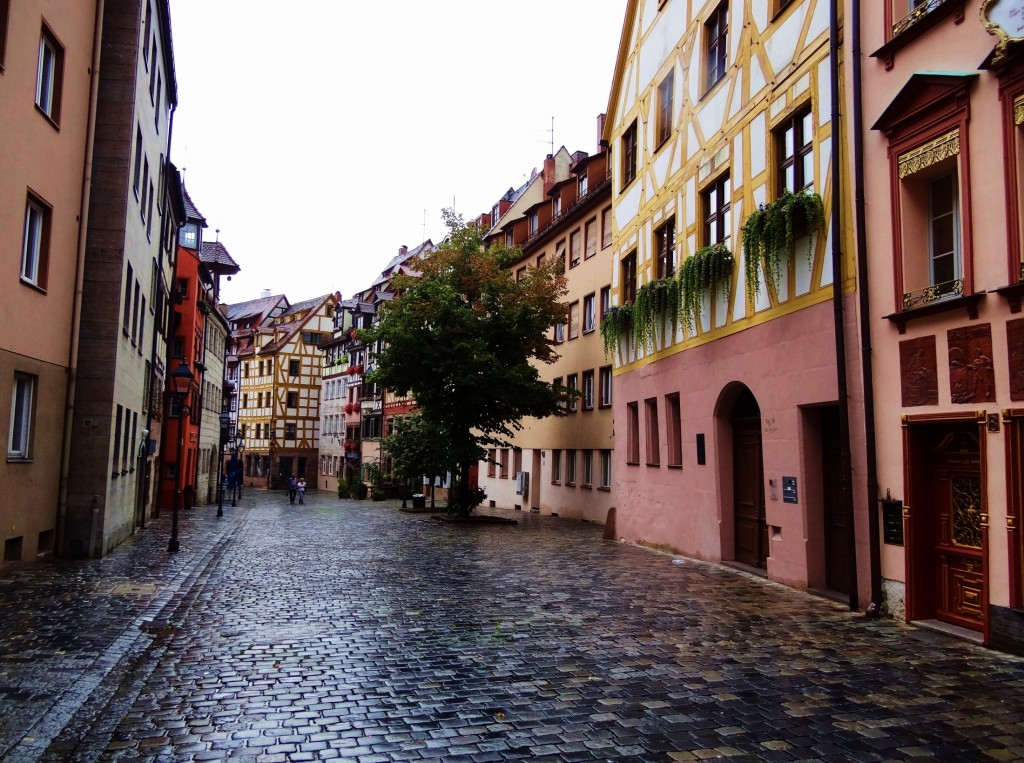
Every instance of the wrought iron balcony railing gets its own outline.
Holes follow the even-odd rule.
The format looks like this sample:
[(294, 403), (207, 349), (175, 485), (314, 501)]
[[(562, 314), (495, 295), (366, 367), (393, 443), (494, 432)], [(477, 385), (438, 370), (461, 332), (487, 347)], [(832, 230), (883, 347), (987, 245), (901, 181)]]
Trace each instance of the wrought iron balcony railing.
[(929, 286), (919, 290), (903, 293), (902, 308), (905, 311), (941, 300), (963, 295), (963, 279), (955, 279), (946, 282)]
[(918, 3), (908, 15), (897, 21), (893, 24), (892, 33), (892, 37), (896, 37), (908, 29), (916, 24), (934, 10), (948, 2), (950, 0), (925, 0), (922, 2)]

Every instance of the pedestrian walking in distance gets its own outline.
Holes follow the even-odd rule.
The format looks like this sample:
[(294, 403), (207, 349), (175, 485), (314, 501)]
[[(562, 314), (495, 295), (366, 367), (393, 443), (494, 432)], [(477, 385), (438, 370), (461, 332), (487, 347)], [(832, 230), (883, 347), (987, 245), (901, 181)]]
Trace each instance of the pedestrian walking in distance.
[(288, 487), (289, 503), (294, 505), (295, 501), (298, 487), (297, 479), (294, 476), (290, 476), (288, 483)]
[(304, 477), (300, 477), (297, 485), (297, 489), (299, 504), (304, 504), (304, 497), (306, 490), (306, 482)]

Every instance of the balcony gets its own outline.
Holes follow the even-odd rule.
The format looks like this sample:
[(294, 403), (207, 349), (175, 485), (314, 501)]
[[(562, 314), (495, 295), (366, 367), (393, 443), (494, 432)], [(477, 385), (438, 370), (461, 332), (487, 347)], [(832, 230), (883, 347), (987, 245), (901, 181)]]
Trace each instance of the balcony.
[(880, 48), (871, 54), (871, 57), (880, 58), (884, 63), (887, 70), (892, 68), (896, 52), (916, 39), (952, 15), (956, 24), (963, 22), (966, 0), (925, 0), (916, 5), (909, 14), (893, 22), (887, 42)]

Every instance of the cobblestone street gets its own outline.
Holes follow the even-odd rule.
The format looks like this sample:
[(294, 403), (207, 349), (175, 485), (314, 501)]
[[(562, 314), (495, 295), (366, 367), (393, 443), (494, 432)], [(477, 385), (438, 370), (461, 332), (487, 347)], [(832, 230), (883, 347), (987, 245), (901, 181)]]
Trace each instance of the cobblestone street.
[(1024, 758), (1024, 660), (888, 621), (868, 621), (843, 606), (738, 571), (601, 540), (601, 528), (566, 520), (490, 510), (520, 520), (517, 525), (452, 527), (397, 510), (395, 502), (340, 501), (328, 493), (311, 493), (305, 506), (289, 505), (282, 493), (250, 492), (219, 521), (212, 506), (189, 510), (183, 520), (179, 555), (165, 553), (169, 520), (163, 517), (102, 561), (46, 563), (0, 579), (0, 758), (6, 761), (162, 760), (355, 761), (665, 761), (719, 758), (734, 760), (1014, 760)]

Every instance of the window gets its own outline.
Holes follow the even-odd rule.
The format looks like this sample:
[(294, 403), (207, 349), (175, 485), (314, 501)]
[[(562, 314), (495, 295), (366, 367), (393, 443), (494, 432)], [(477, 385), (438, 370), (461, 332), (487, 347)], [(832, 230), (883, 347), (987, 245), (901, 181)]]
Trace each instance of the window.
[(289, 375), (294, 376), (298, 376), (300, 373), (300, 361), (297, 359), (289, 359), (288, 371)]
[(639, 412), (638, 403), (635, 401), (627, 404), (627, 448), (626, 459), (628, 464), (635, 465), (639, 464)]
[(959, 246), (959, 216), (957, 198), (957, 174), (953, 172), (928, 181), (928, 250), (930, 285), (940, 287), (940, 292), (948, 293), (954, 290), (953, 282), (961, 277), (961, 270)]
[(155, 79), (158, 67), (157, 64), (157, 48), (155, 36), (152, 41), (149, 92), (151, 99), (151, 103), (154, 103), (155, 93)]
[(150, 186), (148, 158), (144, 157), (143, 160), (143, 173), (141, 186), (140, 211), (141, 218), (145, 221), (146, 219), (147, 190)]
[(681, 431), (680, 398), (679, 393), (665, 395), (665, 409), (667, 436), (667, 466), (682, 466), (682, 438)]
[(622, 187), (624, 188), (630, 184), (636, 176), (637, 172), (637, 123), (635, 120), (624, 132), (621, 139), (622, 153)]
[(554, 329), (554, 341), (557, 343), (563, 343), (565, 340), (565, 323), (557, 323)]
[(671, 135), (673, 122), (674, 69), (667, 74), (658, 87), (657, 138), (657, 145), (659, 146), (666, 142)]
[(597, 219), (593, 218), (585, 224), (585, 258), (593, 257), (597, 252), (598, 233), (597, 228)]
[(565, 453), (565, 484), (571, 486), (576, 484), (576, 449), (567, 449)]
[(580, 305), (579, 301), (575, 301), (570, 304), (568, 313), (569, 329), (569, 338), (570, 340), (578, 338), (580, 330)]
[(156, 100), (154, 112), (154, 120), (156, 131), (159, 132), (160, 117), (162, 96), (162, 77), (158, 72), (156, 90)]
[(134, 276), (132, 265), (128, 262), (124, 284), (124, 292), (122, 310), (122, 332), (127, 338), (129, 335), (129, 328), (131, 317), (132, 293), (132, 284)]
[(139, 338), (138, 334), (139, 318), (139, 309), (141, 306), (141, 288), (137, 280), (134, 285), (131, 339), (133, 345), (136, 344)]
[(731, 227), (730, 222), (730, 205), (727, 189), (729, 178), (726, 173), (711, 183), (702, 191), (701, 196), (703, 220), (703, 245), (707, 246), (720, 243), (728, 245)]
[(611, 307), (611, 290), (610, 286), (603, 286), (600, 291), (600, 314), (603, 319)]
[(579, 175), (577, 181), (578, 186), (577, 191), (577, 195), (578, 199), (581, 199), (587, 195), (588, 191), (588, 177), (585, 171)]
[(150, 64), (147, 43), (150, 38), (152, 25), (152, 10), (148, 2), (146, 4), (145, 13), (142, 50), (144, 61), (148, 69)]
[(195, 224), (189, 223), (182, 227), (179, 239), (181, 245), (187, 248), (193, 249), (197, 249), (197, 234), (198, 230)]
[(248, 407), (248, 395), (247, 393), (243, 393), (242, 398), (242, 408), (245, 409)]
[[(111, 464), (112, 476), (116, 478), (120, 470), (119, 463), (121, 456), (121, 447), (122, 425), (123, 407), (118, 403), (116, 410), (114, 444)], [(125, 438), (127, 442), (127, 431)], [(126, 431), (128, 426), (125, 426)]]
[(612, 402), (612, 366), (604, 366), (599, 369), (599, 393), (598, 404), (600, 408), (606, 408), (611, 406)]
[(777, 189), (779, 193), (786, 190), (795, 193), (808, 189), (813, 189), (814, 179), (813, 144), (813, 123), (812, 114), (809, 107), (780, 125), (774, 132), (777, 149)]
[(147, 222), (147, 239), (152, 240), (152, 230), (154, 214), (153, 215), (154, 200), (155, 194), (153, 181), (150, 179), (148, 190), (148, 200), (146, 216)]
[(670, 277), (674, 274), (675, 264), (675, 220), (673, 217), (655, 231), (656, 273), (656, 279), (662, 279)]
[(292, 440), (296, 439), (296, 423), (285, 423), (285, 429), (284, 438), (287, 440)]
[(657, 412), (657, 398), (650, 398), (645, 400), (645, 428), (646, 438), (645, 442), (646, 460), (648, 466), (656, 466), (660, 465), (660, 447), (659, 432)]
[(509, 247), (514, 246), (514, 232), (511, 228), (505, 232), (505, 245)]
[(50, 30), (44, 26), (42, 30), (39, 45), (35, 100), (36, 106), (54, 123), (59, 123), (64, 54), (64, 49), (58, 42)]
[(601, 215), (602, 237), (602, 248), (606, 248), (612, 245), (612, 226), (611, 207), (608, 207), (603, 210)]
[(575, 267), (581, 262), (581, 235), (579, 231), (575, 231), (570, 236), (570, 268)]
[(509, 451), (506, 447), (500, 450), (500, 479), (508, 479), (509, 475)]
[(51, 211), (50, 207), (36, 197), (29, 195), (27, 199), (24, 224), (20, 279), (24, 283), (45, 289), (47, 280)]
[(250, 363), (246, 362), (243, 367), (243, 376), (246, 378), (250, 377), (249, 376), (249, 364)]
[(552, 200), (552, 219), (556, 219), (561, 214), (562, 210), (562, 203), (560, 195), (555, 195)]
[(526, 277), (527, 273), (527, 269), (525, 265), (516, 271), (516, 281), (519, 282), (523, 281)]
[(33, 410), (37, 380), (35, 376), (15, 372), (12, 390), (11, 407), (11, 420), (9, 434), (8, 459), (29, 459), (31, 455), (31, 437)]
[(7, 31), (9, 8), (9, 0), (0, 0), (0, 72), (4, 71), (5, 52)]
[(140, 199), (140, 188), (142, 167), (143, 151), (143, 139), (141, 131), (141, 127), (137, 125), (134, 165), (133, 190), (137, 201)]
[(263, 377), (264, 373), (264, 367), (265, 365), (263, 360), (258, 361), (258, 375)]
[(583, 384), (582, 391), (582, 404), (583, 410), (593, 410), (594, 404), (594, 370), (583, 371), (582, 380)]
[(528, 235), (532, 237), (538, 233), (539, 227), (539, 216), (537, 211), (533, 211), (529, 213), (528, 220)]
[(560, 483), (561, 479), (561, 450), (551, 450), (552, 460), (552, 466), (551, 481), (556, 484)]
[[(263, 393), (262, 391), (257, 393), (257, 408), (262, 408), (263, 406)], [(269, 394), (268, 396), (268, 403), (269, 401)]]
[[(556, 377), (552, 382), (552, 386), (557, 390), (563, 386), (563, 381), (562, 377)], [(564, 411), (566, 408), (566, 404), (563, 396), (558, 403), (558, 408)]]
[(705, 23), (705, 47), (706, 89), (708, 90), (725, 75), (727, 58), (728, 6), (728, 0), (717, 7)]
[(625, 257), (621, 262), (622, 304), (631, 303), (636, 300), (637, 286), (637, 282), (636, 263), (637, 255), (635, 251)]
[(496, 475), (496, 466), (497, 450), (493, 448), (488, 450), (487, 467), (487, 476), (493, 479)]
[(582, 450), (582, 457), (583, 462), (582, 485), (585, 487), (591, 487), (593, 483), (593, 450)]
[(569, 391), (569, 412), (577, 412), (579, 404), (579, 399), (577, 394), (579, 389), (578, 382), (578, 376), (576, 373), (567, 375), (566, 380), (566, 386)]
[(592, 332), (595, 328), (596, 323), (595, 306), (595, 294), (589, 294), (584, 297), (583, 304), (583, 332), (586, 333)]
[(298, 408), (298, 392), (294, 391), (289, 391), (286, 396), (286, 403), (288, 408)]

